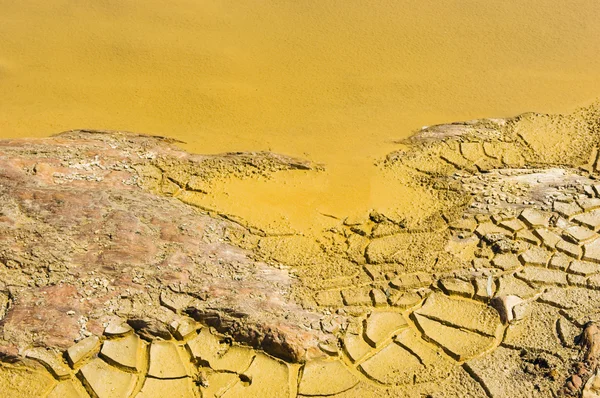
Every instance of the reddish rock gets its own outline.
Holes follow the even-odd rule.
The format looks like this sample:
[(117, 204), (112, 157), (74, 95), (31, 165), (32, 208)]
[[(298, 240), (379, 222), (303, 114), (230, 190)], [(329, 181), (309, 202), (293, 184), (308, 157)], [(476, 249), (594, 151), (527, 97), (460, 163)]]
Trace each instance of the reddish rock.
[(131, 324), (152, 334), (168, 333), (166, 326), (176, 315), (160, 303), (160, 292), (169, 291), (189, 297), (189, 307), (177, 309), (280, 357), (298, 361), (320, 352), (317, 347), (323, 332), (304, 327), (319, 319), (319, 315), (305, 311), (289, 298), (292, 281), (287, 272), (252, 259), (249, 252), (231, 243), (230, 236), (245, 236), (249, 232), (237, 224), (209, 215), (164, 194), (163, 183), (182, 182), (193, 173), (208, 178), (219, 171), (242, 170), (247, 165), (264, 173), (284, 168), (311, 168), (309, 163), (266, 153), (213, 156), (190, 155), (175, 148), (166, 139), (121, 133), (76, 131), (45, 139), (0, 141), (0, 289), (8, 293), (12, 302), (0, 324), (0, 351), (12, 355), (34, 345), (63, 349), (89, 334), (101, 334), (105, 324), (116, 315), (130, 320)]

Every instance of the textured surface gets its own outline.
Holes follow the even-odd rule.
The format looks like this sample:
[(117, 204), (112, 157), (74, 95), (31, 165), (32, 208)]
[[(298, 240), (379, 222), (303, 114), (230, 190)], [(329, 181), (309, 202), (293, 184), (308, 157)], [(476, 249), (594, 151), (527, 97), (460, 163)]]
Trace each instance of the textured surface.
[[(338, 396), (457, 396), (490, 397), (570, 395), (595, 394), (600, 335), (596, 325), (600, 312), (600, 270), (595, 252), (600, 239), (593, 221), (600, 196), (598, 154), (598, 111), (594, 107), (576, 113), (586, 145), (575, 146), (559, 165), (555, 152), (537, 149), (526, 127), (533, 116), (429, 127), (410, 140), (405, 151), (390, 154), (378, 166), (403, 177), (409, 188), (429, 192), (436, 204), (423, 219), (401, 208), (374, 210), (362, 217), (340, 219), (334, 228), (310, 234), (282, 234), (259, 228), (234, 215), (199, 207), (197, 199), (223, 178), (267, 178), (285, 169), (317, 174), (317, 167), (305, 161), (264, 153), (209, 156), (187, 155), (161, 139), (120, 133), (72, 132), (47, 140), (2, 142), (0, 157), (2, 175), (1, 266), (6, 302), (2, 321), (4, 362), (0, 369), (20, 380), (38, 379), (39, 391), (76, 394), (84, 390), (96, 395), (149, 396), (163, 390), (184, 396)], [(552, 116), (536, 116), (547, 126), (558, 122)], [(68, 364), (58, 354), (67, 349)], [(25, 368), (7, 364), (12, 359)]]

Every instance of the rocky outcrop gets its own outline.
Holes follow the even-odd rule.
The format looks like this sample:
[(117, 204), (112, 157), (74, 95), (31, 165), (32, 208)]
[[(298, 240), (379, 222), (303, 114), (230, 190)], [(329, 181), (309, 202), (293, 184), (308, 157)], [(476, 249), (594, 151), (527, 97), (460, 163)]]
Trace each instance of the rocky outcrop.
[[(151, 188), (168, 191), (193, 186), (192, 180), (208, 181), (219, 173), (271, 173), (280, 169), (313, 167), (310, 163), (270, 154), (237, 153), (211, 157), (190, 155), (175, 149), (166, 139), (113, 132), (91, 132), (77, 131), (42, 140), (13, 140), (0, 142), (0, 262), (2, 334), (1, 349), (4, 355), (19, 356), (33, 346), (66, 349), (76, 341), (91, 335), (101, 335), (104, 328), (114, 318), (125, 319), (143, 335), (167, 337), (172, 333), (167, 326), (186, 314), (229, 333), (238, 340), (259, 347), (272, 354), (293, 361), (305, 360), (319, 352), (316, 347), (323, 334), (303, 326), (318, 320), (318, 316), (301, 308), (289, 298), (292, 281), (289, 273), (256, 260), (251, 253), (230, 242), (242, 240), (247, 231), (237, 224), (186, 205), (179, 200), (152, 192)], [(184, 183), (184, 175), (191, 180)]]

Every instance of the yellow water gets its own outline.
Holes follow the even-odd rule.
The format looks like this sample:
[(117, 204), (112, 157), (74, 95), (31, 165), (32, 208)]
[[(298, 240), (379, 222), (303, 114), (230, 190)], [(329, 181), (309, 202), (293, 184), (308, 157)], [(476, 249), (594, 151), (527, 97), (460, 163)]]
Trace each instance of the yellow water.
[(302, 174), (282, 175), (269, 182), (225, 181), (218, 194), (206, 198), (207, 203), (259, 223), (284, 217), (297, 229), (322, 224), (324, 212), (338, 217), (380, 206), (393, 206), (404, 191), (383, 178), (371, 163), (396, 147), (391, 141), (407, 136), (422, 125), (483, 117), (503, 117), (526, 111), (564, 112), (600, 96), (600, 2), (596, 0), (509, 0), (495, 1), (473, 0), (273, 0), (237, 1), (215, 0), (0, 0), (0, 136), (42, 136), (73, 128), (121, 129), (176, 137), (186, 141), (188, 150), (207, 153), (237, 150), (272, 150), (324, 163), (328, 171), (315, 178)]

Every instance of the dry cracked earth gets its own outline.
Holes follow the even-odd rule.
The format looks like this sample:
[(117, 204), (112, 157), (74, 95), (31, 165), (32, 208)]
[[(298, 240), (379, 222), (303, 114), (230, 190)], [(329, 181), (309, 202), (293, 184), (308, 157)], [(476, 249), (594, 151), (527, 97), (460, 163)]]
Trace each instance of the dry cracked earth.
[(600, 138), (600, 108), (597, 104), (568, 115), (525, 114), (511, 119), (489, 119), (424, 128), (378, 164), (379, 168), (417, 191), (432, 204), (427, 214), (373, 211), (361, 218), (344, 218), (335, 227), (317, 234), (277, 234), (261, 230), (232, 215), (198, 206), (198, 198), (209, 193), (213, 182), (224, 178), (267, 178), (277, 172), (320, 173), (322, 165), (270, 153), (234, 153), (212, 156), (192, 155), (179, 150), (171, 140), (122, 132), (71, 131), (46, 139), (0, 140), (0, 387), (5, 397), (285, 397), (308, 396), (355, 397), (600, 397)]

